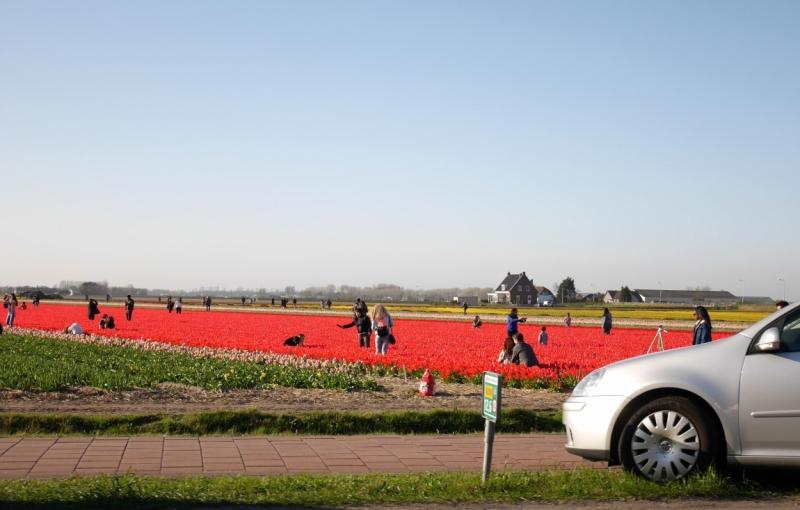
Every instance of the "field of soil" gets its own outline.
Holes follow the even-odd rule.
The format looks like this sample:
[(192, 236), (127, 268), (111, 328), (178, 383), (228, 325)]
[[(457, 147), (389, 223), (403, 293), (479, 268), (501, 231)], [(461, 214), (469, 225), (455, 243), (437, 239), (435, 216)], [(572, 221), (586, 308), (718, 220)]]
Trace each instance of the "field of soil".
[[(481, 402), (480, 385), (437, 383), (437, 395), (433, 397), (419, 397), (418, 392), (419, 380), (390, 377), (376, 379), (384, 390), (373, 392), (339, 392), (334, 390), (279, 388), (272, 390), (237, 390), (222, 392), (210, 391), (174, 384), (162, 384), (158, 388), (127, 391), (108, 391), (87, 387), (72, 388), (63, 392), (45, 392), (0, 390), (0, 412), (31, 413), (116, 414), (185, 413), (210, 411), (256, 409), (263, 412), (288, 411), (363, 411), (455, 409), (480, 410)], [(503, 388), (503, 405), (507, 408), (524, 408), (538, 410), (558, 410), (570, 394), (542, 390)]]

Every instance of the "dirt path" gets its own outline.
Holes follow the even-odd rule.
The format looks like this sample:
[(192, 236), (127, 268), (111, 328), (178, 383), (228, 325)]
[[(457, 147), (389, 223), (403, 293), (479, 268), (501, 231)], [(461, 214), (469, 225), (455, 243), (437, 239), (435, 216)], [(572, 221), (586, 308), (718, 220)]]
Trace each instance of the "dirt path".
[[(462, 409), (480, 410), (481, 398), (480, 385), (437, 383), (437, 396), (432, 398), (418, 397), (419, 380), (409, 379), (407, 383), (402, 378), (387, 377), (376, 379), (384, 391), (347, 393), (330, 390), (280, 388), (273, 390), (237, 390), (225, 392), (210, 391), (174, 384), (164, 384), (155, 389), (147, 389), (115, 392), (86, 387), (73, 388), (64, 392), (33, 392), (9, 390), (0, 390), (0, 411), (24, 413), (135, 414), (146, 413), (185, 413), (224, 410), (239, 410), (255, 408), (261, 411), (309, 411), (332, 410), (355, 411)], [(524, 408), (542, 410), (558, 410), (570, 394), (541, 390), (531, 390), (504, 388), (503, 393), (504, 406), (508, 408)]]

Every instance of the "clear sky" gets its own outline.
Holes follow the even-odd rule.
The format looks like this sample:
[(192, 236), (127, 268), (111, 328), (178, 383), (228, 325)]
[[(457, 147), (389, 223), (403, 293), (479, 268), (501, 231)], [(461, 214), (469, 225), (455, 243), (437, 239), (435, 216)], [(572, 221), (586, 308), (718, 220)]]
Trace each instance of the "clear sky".
[(129, 2), (7, 1), (0, 2), (0, 197), (4, 213), (0, 284), (53, 284), (60, 280), (107, 280), (116, 285), (180, 288), (395, 283), (413, 288), (497, 285), (507, 271), (526, 271), (536, 284), (548, 285), (572, 275), (579, 289), (672, 288), (707, 285), (740, 293), (743, 278), (747, 295), (783, 296), (780, 278), (787, 279), (787, 298), (800, 299), (799, 237), (792, 223), (800, 211), (800, 29), (800, 2), (464, 2), (264, 2), (139, 1)]

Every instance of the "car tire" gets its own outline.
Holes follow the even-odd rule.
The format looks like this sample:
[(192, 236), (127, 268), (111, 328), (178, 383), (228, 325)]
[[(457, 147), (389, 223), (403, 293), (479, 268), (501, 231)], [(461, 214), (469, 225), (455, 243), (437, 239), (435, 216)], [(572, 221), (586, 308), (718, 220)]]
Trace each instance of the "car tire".
[(673, 481), (708, 469), (718, 450), (719, 436), (714, 426), (714, 421), (706, 410), (684, 397), (670, 396), (656, 399), (646, 403), (633, 413), (622, 430), (618, 446), (618, 457), (624, 469), (643, 478), (662, 483)]

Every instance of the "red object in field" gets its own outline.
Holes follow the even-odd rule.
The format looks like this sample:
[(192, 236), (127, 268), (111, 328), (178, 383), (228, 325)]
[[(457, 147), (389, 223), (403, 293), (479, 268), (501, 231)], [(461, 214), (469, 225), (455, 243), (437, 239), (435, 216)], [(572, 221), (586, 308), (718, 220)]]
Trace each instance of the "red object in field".
[(427, 368), (421, 380), (419, 392), (420, 396), (435, 396), (435, 379)]

